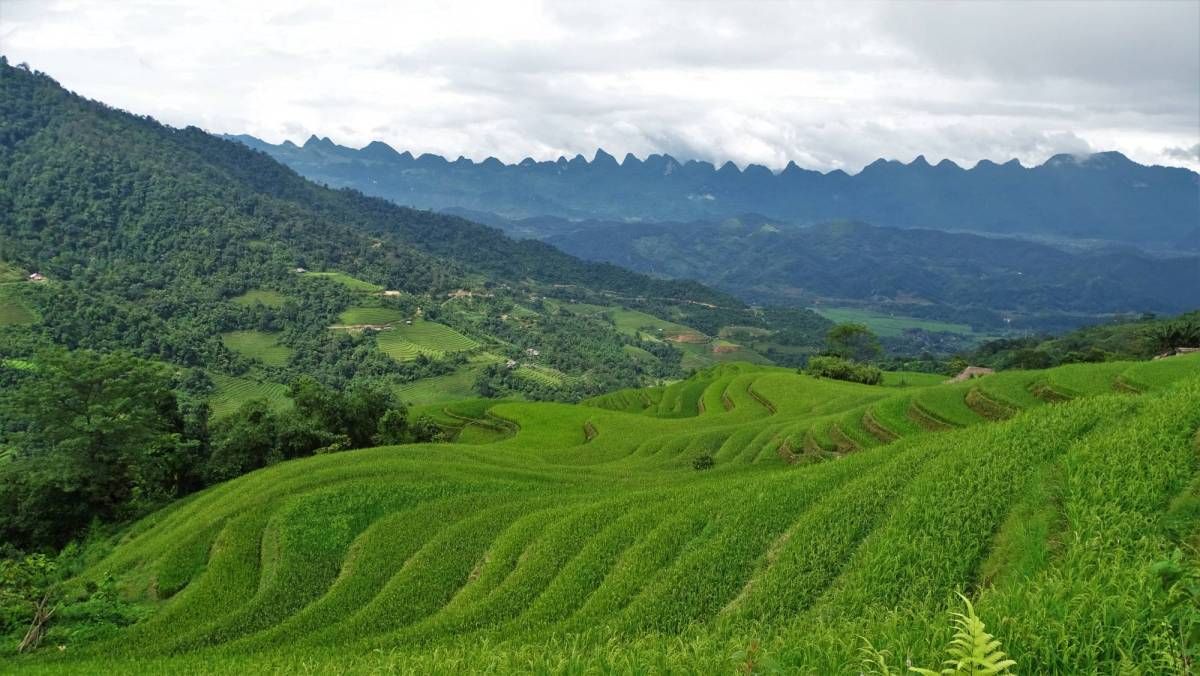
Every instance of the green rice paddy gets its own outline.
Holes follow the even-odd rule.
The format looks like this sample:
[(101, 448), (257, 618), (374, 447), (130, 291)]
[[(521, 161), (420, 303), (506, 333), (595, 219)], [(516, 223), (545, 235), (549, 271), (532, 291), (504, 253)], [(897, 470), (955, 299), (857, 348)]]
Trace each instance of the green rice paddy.
[[(1005, 373), (964, 383), (876, 387), (809, 378), (786, 369), (741, 363), (716, 366), (667, 387), (614, 392), (577, 405), (476, 400), (433, 409), (451, 419), (503, 421), (509, 432), (464, 429), (463, 442), (369, 449), (284, 462), (216, 486), (137, 524), (82, 579), (112, 574), (125, 594), (144, 603), (150, 615), (107, 640), (67, 645), (11, 664), (24, 673), (761, 673), (856, 674), (862, 672), (864, 639), (889, 655), (892, 669), (941, 663), (959, 593), (967, 594), (1020, 673), (1179, 673), (1182, 646), (1150, 567), (1180, 546), (1167, 514), (1200, 490), (1196, 461), (1200, 410), (1200, 354), (1152, 362)], [(1044, 382), (1075, 393), (1065, 398), (1035, 395)], [(989, 417), (988, 401), (1013, 408), (1005, 419)], [(714, 468), (698, 472), (691, 465), (700, 454), (713, 457)]]

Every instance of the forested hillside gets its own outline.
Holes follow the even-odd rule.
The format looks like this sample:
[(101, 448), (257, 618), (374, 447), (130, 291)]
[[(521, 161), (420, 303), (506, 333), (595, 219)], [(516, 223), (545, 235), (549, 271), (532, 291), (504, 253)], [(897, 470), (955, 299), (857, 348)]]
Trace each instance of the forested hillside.
[[(260, 330), (272, 333), (295, 355), (276, 364), (294, 375), (305, 371), (305, 354), (323, 354), (316, 376), (332, 383), (397, 369), (368, 337), (329, 334), (346, 309), (359, 305), (392, 307), (391, 321), (419, 312), (436, 313), (454, 290), (460, 298), (487, 298), (500, 317), (515, 302), (550, 294), (608, 294), (621, 298), (742, 308), (741, 302), (695, 283), (656, 280), (609, 265), (582, 262), (541, 243), (511, 240), (497, 230), (458, 218), (403, 208), (347, 190), (337, 191), (317, 186), (263, 154), (192, 128), (175, 129), (69, 94), (48, 77), (4, 64), (0, 69), (0, 257), (9, 268), (44, 278), (44, 283), (13, 284), (5, 293), (11, 304), (39, 320), (5, 322), (8, 357), (44, 342), (70, 347), (123, 348), (166, 361), (238, 375), (253, 366), (221, 337), (233, 331)], [(588, 359), (591, 349), (577, 348), (575, 376), (611, 367), (626, 371), (599, 375), (597, 382), (635, 384), (637, 364), (619, 353), (625, 342), (612, 328), (597, 325), (582, 333), (607, 344), (613, 358)], [(533, 314), (523, 330), (535, 336), (579, 319)], [(344, 273), (367, 284), (347, 287), (337, 277), (305, 275), (297, 270)]]

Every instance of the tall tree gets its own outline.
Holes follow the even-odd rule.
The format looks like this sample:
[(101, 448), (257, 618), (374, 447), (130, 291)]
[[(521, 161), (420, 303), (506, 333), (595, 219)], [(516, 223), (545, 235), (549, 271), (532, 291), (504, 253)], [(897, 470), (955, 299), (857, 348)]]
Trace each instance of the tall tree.
[[(14, 451), (15, 461), (6, 466), (0, 488), (5, 532), (18, 539), (32, 536), (31, 529), (53, 527), (57, 532), (43, 534), (34, 540), (64, 542), (95, 518), (105, 521), (120, 519), (135, 499), (171, 491), (184, 479), (177, 474), (178, 468), (189, 465), (177, 456), (200, 452), (195, 441), (185, 439), (184, 430), (188, 423), (173, 390), (170, 368), (121, 353), (52, 350), (38, 353), (35, 373), (0, 401), (0, 416), (4, 421), (6, 444)], [(56, 516), (47, 522), (47, 513)]]
[(826, 340), (827, 352), (832, 355), (856, 361), (869, 361), (879, 356), (882, 350), (879, 339), (866, 325), (859, 323), (842, 323), (831, 328), (827, 334)]

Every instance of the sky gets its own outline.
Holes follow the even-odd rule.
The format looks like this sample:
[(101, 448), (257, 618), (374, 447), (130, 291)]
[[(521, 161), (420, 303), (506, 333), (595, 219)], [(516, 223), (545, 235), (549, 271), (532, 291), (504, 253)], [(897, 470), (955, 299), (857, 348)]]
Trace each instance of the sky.
[(762, 164), (777, 170), (791, 161), (810, 169), (856, 171), (878, 157), (910, 161), (918, 155), (971, 166), (981, 159), (1039, 164), (1053, 154), (1118, 150), (1138, 162), (1200, 168), (1200, 0), (1124, 2), (594, 2), (407, 2), (268, 0), (183, 2), (163, 0), (0, 0), (0, 54), (49, 74), (75, 92), (176, 126), (195, 125), (216, 133), (248, 133), (272, 142), (302, 142), (313, 134), (356, 148), (378, 139), (400, 150), (512, 161), (591, 155), (598, 146), (619, 157), (667, 152), (680, 159)]

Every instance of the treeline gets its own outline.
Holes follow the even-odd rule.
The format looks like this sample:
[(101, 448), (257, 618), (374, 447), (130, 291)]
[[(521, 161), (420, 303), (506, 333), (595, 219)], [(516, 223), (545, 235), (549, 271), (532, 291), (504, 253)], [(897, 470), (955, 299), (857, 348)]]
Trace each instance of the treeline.
[(274, 411), (266, 401), (249, 401), (227, 418), (214, 421), (204, 400), (189, 393), (203, 380), (194, 370), (175, 368), (122, 353), (46, 350), (31, 360), (6, 360), (0, 374), (0, 541), (20, 550), (55, 549), (83, 534), (92, 524), (123, 523), (183, 495), (281, 460), (357, 448), (437, 439), (439, 429), (428, 419), (411, 420), (404, 405), (387, 389), (356, 380), (341, 388), (332, 388), (306, 376), (292, 382), (289, 394), (295, 406), (287, 411)]
[(1200, 310), (1173, 317), (1161, 318), (1151, 314), (1134, 317), (1117, 317), (1111, 322), (1085, 327), (1057, 337), (1042, 335), (989, 341), (971, 352), (958, 355), (953, 361), (954, 365), (970, 363), (1000, 369), (1038, 369), (1073, 363), (1147, 359), (1179, 347), (1200, 347)]

